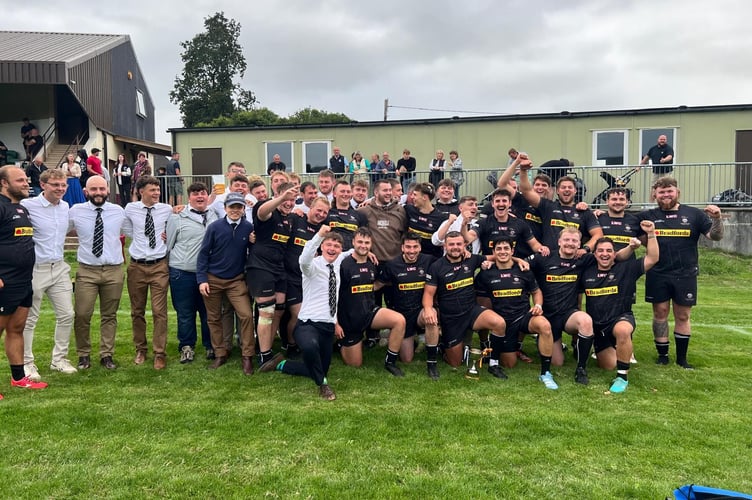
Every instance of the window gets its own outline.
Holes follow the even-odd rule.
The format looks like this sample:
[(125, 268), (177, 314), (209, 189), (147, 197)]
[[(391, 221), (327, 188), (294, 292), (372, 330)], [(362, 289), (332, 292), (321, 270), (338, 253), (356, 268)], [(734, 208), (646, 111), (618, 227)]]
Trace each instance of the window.
[(140, 90), (136, 89), (136, 110), (138, 115), (144, 118), (148, 117), (147, 116), (147, 112), (145, 104), (145, 100), (143, 92)]
[[(670, 145), (676, 154), (676, 147), (675, 143), (676, 135), (676, 128), (657, 128), (655, 129), (642, 129), (640, 132), (640, 161), (651, 147), (657, 144), (659, 136), (666, 135), (668, 145)], [(678, 164), (675, 153), (673, 162)]]
[(614, 131), (593, 131), (593, 164), (602, 166), (609, 165), (624, 165), (628, 164), (627, 148), (628, 142), (628, 132), (625, 130), (618, 130)]
[(286, 142), (265, 142), (266, 152), (266, 156), (264, 168), (264, 172), (266, 172), (266, 168), (272, 161), (274, 155), (279, 154), (281, 160), (286, 166), (286, 172), (294, 172), (293, 153), (293, 141), (288, 141)]
[(303, 163), (305, 166), (305, 173), (316, 173), (327, 168), (328, 168), (328, 160), (331, 155), (330, 150), (331, 143), (328, 141), (317, 141), (315, 142), (303, 142)]

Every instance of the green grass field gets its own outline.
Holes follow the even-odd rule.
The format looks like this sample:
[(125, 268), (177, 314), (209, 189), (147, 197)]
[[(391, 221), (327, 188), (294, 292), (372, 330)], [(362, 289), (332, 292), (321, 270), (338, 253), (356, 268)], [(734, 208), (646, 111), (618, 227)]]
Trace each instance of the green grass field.
[[(752, 274), (752, 260), (703, 251), (699, 306), (693, 312), (694, 329), (689, 358), (697, 370), (655, 366), (649, 308), (640, 297), (635, 311), (639, 323), (634, 346), (639, 363), (632, 368), (628, 392), (618, 395), (605, 394), (614, 374), (590, 366), (591, 385), (584, 387), (573, 383), (574, 362), (569, 355), (564, 367), (554, 372), (561, 389), (547, 392), (537, 380), (538, 365), (521, 365), (508, 371), (509, 381), (495, 380), (483, 370), (479, 382), (465, 379), (463, 370), (454, 372), (440, 363), (441, 379), (432, 383), (426, 376), (423, 356), (404, 368), (407, 377), (396, 380), (382, 368), (384, 348), (369, 351), (363, 369), (348, 368), (336, 357), (328, 377), (339, 398), (330, 404), (319, 399), (313, 382), (276, 373), (242, 376), (238, 355), (218, 371), (207, 371), (201, 347), (193, 364), (178, 364), (174, 312), (171, 317), (168, 369), (156, 373), (149, 364), (134, 366), (128, 300), (123, 296), (115, 360), (121, 368), (111, 373), (98, 366), (73, 376), (49, 373), (53, 316), (45, 307), (35, 340), (37, 363), (50, 388), (35, 392), (12, 389), (6, 381), (0, 384), (5, 399), (1, 404), (3, 458), (0, 468), (0, 498), (132, 497), (219, 498), (258, 497), (287, 498), (666, 498), (676, 486), (691, 482), (752, 493), (752, 425), (749, 373), (752, 344), (752, 296), (748, 284)], [(7, 360), (1, 356), (0, 372), (8, 376)], [(526, 340), (526, 350), (533, 352), (533, 343)], [(72, 342), (70, 359), (75, 362), (75, 348)]]

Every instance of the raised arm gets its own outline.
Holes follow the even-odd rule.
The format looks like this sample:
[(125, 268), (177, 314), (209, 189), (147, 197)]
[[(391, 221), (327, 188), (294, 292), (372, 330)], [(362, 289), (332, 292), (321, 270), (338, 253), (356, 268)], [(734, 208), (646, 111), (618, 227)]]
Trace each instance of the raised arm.
[(709, 205), (705, 207), (704, 212), (712, 219), (712, 225), (709, 231), (704, 235), (708, 238), (714, 241), (719, 241), (723, 238), (724, 232), (724, 227), (722, 223), (721, 211), (719, 207), (715, 205)]
[(528, 172), (532, 167), (532, 162), (528, 159), (520, 161), (520, 169), (521, 171), (519, 185), (520, 191), (531, 206), (535, 208), (539, 206), (541, 198), (533, 189), (528, 176)]
[(655, 233), (655, 227), (653, 222), (648, 220), (644, 220), (640, 222), (641, 229), (645, 232), (647, 240), (646, 249), (646, 254), (643, 263), (645, 272), (651, 269), (658, 261), (660, 256), (659, 247)]

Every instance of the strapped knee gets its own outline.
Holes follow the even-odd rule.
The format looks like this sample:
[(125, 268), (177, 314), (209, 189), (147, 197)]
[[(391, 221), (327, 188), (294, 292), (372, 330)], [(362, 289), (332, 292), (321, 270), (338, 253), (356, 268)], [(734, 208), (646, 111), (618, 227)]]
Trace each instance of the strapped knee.
[(259, 311), (259, 321), (258, 319), (260, 325), (270, 325), (273, 323), (273, 319), (275, 308), (275, 300), (264, 302), (257, 302), (257, 306)]

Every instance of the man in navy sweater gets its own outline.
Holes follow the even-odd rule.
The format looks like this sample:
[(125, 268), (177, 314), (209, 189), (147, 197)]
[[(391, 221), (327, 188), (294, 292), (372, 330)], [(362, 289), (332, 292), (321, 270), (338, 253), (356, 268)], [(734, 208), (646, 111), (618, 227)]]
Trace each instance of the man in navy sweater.
[(239, 318), (241, 331), (242, 367), (244, 373), (250, 376), (253, 372), (252, 358), (254, 354), (253, 317), (245, 276), (245, 265), (250, 245), (249, 237), (254, 225), (243, 217), (245, 210), (245, 199), (241, 193), (229, 193), (225, 200), (226, 216), (210, 224), (207, 229), (197, 258), (197, 281), (206, 307), (212, 345), (216, 356), (214, 362), (209, 368), (214, 370), (226, 363), (228, 356), (227, 347), (224, 341), (222, 323), (222, 299), (225, 295)]

